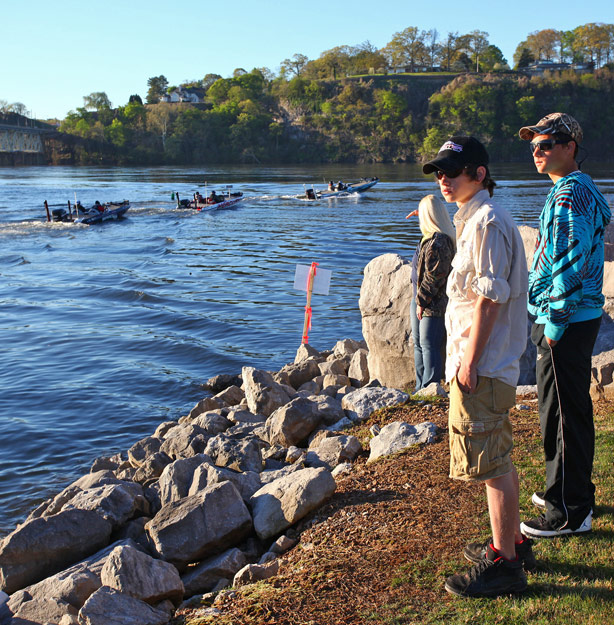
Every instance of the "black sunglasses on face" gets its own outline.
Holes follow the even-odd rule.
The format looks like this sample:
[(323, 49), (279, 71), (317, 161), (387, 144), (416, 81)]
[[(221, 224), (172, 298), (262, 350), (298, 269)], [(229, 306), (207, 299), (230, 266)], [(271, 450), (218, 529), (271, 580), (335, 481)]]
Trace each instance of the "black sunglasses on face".
[(543, 152), (552, 150), (556, 144), (564, 144), (568, 143), (571, 139), (550, 139), (530, 143), (530, 150), (532, 155), (536, 149), (538, 149)]
[(450, 179), (457, 178), (465, 170), (465, 166), (456, 170), (448, 171), (437, 170), (434, 172), (435, 176), (438, 180), (442, 179), (444, 175)]

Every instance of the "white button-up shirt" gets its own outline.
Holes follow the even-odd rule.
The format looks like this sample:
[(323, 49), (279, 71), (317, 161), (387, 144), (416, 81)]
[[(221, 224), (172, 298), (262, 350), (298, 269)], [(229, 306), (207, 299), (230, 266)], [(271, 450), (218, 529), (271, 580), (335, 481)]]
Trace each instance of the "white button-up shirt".
[(481, 190), (459, 209), (454, 218), (457, 234), (457, 252), (452, 263), (452, 270), (447, 282), (448, 306), (446, 312), (447, 345), (446, 380), (451, 381), (458, 371), (468, 340), (473, 319), (474, 307), (480, 295), (500, 305), (494, 326), (485, 348), (477, 364), (477, 375), (496, 379), (515, 387), (519, 376), (519, 361), (526, 348), (527, 340), (527, 306), (528, 274), (523, 243), (517, 227), (509, 213), (490, 198), (487, 190)]

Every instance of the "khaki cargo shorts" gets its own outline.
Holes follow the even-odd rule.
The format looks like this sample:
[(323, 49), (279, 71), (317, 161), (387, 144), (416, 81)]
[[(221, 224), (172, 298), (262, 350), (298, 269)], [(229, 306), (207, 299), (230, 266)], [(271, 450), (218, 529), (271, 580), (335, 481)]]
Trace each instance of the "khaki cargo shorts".
[(478, 383), (475, 393), (471, 394), (464, 393), (459, 387), (455, 377), (450, 385), (449, 430), (450, 458), (450, 477), (470, 481), (482, 481), (502, 476), (511, 471), (513, 467), (510, 456), (513, 446), (511, 425), (509, 421), (509, 411), (515, 404), (516, 388), (496, 379), (478, 376)]

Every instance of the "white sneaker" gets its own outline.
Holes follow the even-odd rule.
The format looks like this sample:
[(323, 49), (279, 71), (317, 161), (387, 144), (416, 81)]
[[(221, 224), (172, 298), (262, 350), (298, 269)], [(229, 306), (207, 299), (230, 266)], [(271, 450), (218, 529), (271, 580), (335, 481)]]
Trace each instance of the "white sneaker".
[(567, 527), (559, 529), (554, 528), (547, 520), (544, 515), (534, 519), (521, 523), (520, 528), (523, 535), (530, 538), (550, 538), (560, 536), (573, 535), (577, 535), (591, 532), (592, 528), (592, 509), (580, 526), (573, 530)]
[(545, 500), (544, 497), (544, 491), (537, 491), (533, 493), (531, 500), (534, 505), (539, 508), (545, 510), (546, 506)]

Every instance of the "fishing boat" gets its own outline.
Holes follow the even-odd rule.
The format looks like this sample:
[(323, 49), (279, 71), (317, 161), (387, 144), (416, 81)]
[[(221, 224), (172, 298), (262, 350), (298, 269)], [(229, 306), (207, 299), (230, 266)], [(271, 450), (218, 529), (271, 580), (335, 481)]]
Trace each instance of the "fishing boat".
[(346, 197), (365, 192), (375, 186), (379, 180), (378, 176), (370, 178), (363, 178), (358, 182), (346, 185), (340, 181), (336, 185), (331, 181), (326, 190), (317, 190), (313, 188), (306, 189), (305, 195), (297, 196), (302, 199), (314, 200), (341, 197)]
[(67, 202), (67, 207), (55, 208), (50, 211), (46, 200), (44, 204), (46, 209), (48, 221), (81, 223), (89, 225), (110, 220), (117, 220), (124, 216), (130, 207), (130, 202), (127, 200), (116, 202), (109, 202), (102, 204), (97, 200), (90, 208), (84, 207), (79, 200), (72, 207), (70, 201)]
[(181, 199), (177, 191), (174, 194), (177, 204), (177, 208), (188, 208), (200, 211), (217, 210), (229, 208), (239, 203), (243, 198), (243, 193), (239, 192), (230, 193), (230, 186), (227, 186), (225, 194), (219, 195), (213, 190), (206, 198), (198, 192), (194, 194), (192, 199)]

